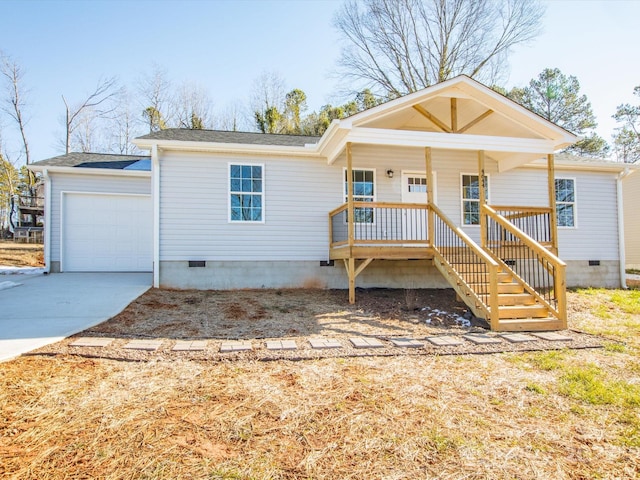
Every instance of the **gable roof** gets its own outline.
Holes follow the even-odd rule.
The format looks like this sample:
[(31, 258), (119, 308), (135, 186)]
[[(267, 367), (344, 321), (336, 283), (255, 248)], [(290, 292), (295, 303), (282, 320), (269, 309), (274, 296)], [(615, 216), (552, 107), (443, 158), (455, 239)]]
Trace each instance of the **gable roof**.
[(71, 172), (75, 170), (80, 173), (84, 170), (100, 170), (104, 173), (122, 171), (139, 171), (148, 173), (151, 169), (150, 162), (150, 157), (145, 155), (127, 155), (94, 153), (72, 152), (71, 153), (43, 160), (29, 165), (30, 169), (37, 172), (46, 170), (57, 171), (64, 171)]
[(484, 150), (488, 157), (497, 161), (501, 170), (515, 167), (548, 153), (553, 153), (575, 143), (578, 137), (469, 77), (462, 75), (363, 111), (345, 119), (334, 121), (321, 140), (320, 147), (330, 164), (342, 153), (347, 142), (465, 150)]

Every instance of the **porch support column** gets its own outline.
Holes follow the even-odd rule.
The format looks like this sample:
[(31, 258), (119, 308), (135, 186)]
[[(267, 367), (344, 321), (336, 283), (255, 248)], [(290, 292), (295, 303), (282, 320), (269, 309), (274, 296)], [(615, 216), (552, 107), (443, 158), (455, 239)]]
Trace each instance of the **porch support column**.
[(550, 226), (551, 242), (554, 254), (558, 257), (558, 246), (557, 223), (556, 193), (555, 184), (555, 175), (554, 154), (547, 154), (548, 178), (549, 205), (551, 209), (550, 218)]
[(434, 202), (433, 181), (432, 158), (432, 151), (431, 147), (425, 147), (425, 164), (426, 170), (427, 192), (427, 201), (429, 206), (428, 213), (428, 240), (431, 247), (433, 247), (435, 240), (435, 218), (434, 213), (431, 207)]
[(485, 150), (478, 150), (478, 168), (479, 176), (478, 180), (479, 186), (479, 199), (480, 221), (480, 226), (481, 244), (482, 248), (486, 248), (487, 234), (487, 222), (486, 215), (483, 214), (483, 208), (486, 204), (486, 195), (485, 172)]
[(346, 147), (347, 173), (347, 204), (348, 226), (348, 241), (349, 255), (347, 271), (349, 279), (349, 304), (355, 304), (355, 260), (353, 257), (353, 247), (355, 242), (354, 219), (353, 181), (352, 148), (351, 142), (347, 142)]

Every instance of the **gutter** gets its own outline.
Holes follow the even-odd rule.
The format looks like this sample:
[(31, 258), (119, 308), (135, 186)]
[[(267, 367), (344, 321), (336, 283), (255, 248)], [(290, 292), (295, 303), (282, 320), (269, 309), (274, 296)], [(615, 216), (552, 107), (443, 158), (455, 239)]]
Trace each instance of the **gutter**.
[(50, 260), (51, 256), (51, 231), (52, 227), (51, 222), (51, 199), (52, 195), (51, 188), (51, 180), (48, 169), (46, 167), (42, 172), (45, 182), (45, 217), (44, 250), (45, 274), (49, 274), (51, 269), (51, 264)]
[(160, 280), (160, 227), (159, 223), (160, 219), (160, 169), (157, 144), (154, 144), (151, 148), (152, 201), (153, 205), (153, 288), (159, 288)]
[(623, 197), (622, 180), (630, 174), (631, 172), (628, 166), (618, 174), (616, 183), (617, 191), (618, 215), (618, 228), (619, 246), (620, 280), (621, 286), (624, 290), (628, 288), (626, 281), (626, 258), (625, 245), (624, 222)]
[(139, 177), (147, 177), (151, 176), (151, 172), (143, 170), (127, 170), (103, 168), (77, 167), (49, 166), (42, 166), (30, 165), (29, 168), (31, 171), (40, 173), (46, 171), (53, 173), (58, 173), (78, 175), (91, 175), (114, 176)]

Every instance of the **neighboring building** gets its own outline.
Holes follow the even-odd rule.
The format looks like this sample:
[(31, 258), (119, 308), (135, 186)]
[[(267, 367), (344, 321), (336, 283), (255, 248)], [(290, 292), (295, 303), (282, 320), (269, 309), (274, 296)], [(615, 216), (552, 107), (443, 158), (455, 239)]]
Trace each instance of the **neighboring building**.
[(139, 148), (150, 151), (151, 170), (130, 170), (144, 158), (85, 154), (70, 154), (34, 164), (33, 169), (45, 173), (48, 189), (47, 265), (52, 271), (153, 270), (155, 287), (214, 289), (306, 287), (349, 288), (351, 302), (355, 300), (355, 284), (364, 287), (435, 288), (452, 286), (475, 314), (487, 318), (496, 330), (553, 329), (566, 327), (565, 286), (620, 286), (622, 281), (618, 195), (620, 163), (587, 161), (553, 153), (575, 143), (576, 137), (464, 75), (333, 123), (322, 137), (173, 129), (148, 134), (133, 141)]
[(624, 218), (625, 255), (626, 263), (626, 268), (633, 269), (640, 269), (640, 172), (634, 170), (626, 175), (622, 180), (623, 190)]

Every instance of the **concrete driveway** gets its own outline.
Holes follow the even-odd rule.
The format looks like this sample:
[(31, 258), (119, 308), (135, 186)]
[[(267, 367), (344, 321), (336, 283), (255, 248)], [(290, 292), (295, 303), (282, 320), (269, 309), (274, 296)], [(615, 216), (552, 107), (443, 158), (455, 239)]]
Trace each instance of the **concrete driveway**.
[(0, 362), (62, 339), (106, 320), (122, 311), (128, 304), (150, 288), (152, 281), (152, 273), (65, 273), (36, 276), (20, 275), (0, 275), (0, 282), (12, 282), (20, 284), (11, 288), (0, 290)]

